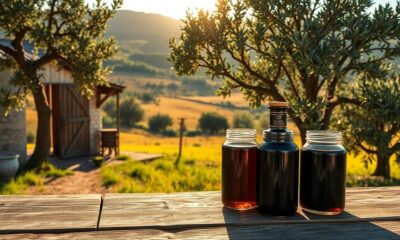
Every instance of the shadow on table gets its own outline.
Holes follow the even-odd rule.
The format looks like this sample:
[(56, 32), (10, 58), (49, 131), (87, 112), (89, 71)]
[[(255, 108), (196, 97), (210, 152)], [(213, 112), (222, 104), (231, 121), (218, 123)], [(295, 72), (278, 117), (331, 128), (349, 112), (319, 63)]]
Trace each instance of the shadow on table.
[[(399, 235), (386, 229), (369, 222), (357, 222), (331, 223), (336, 220), (340, 221), (342, 219), (355, 220), (359, 218), (347, 212), (334, 216), (320, 216), (301, 212), (297, 212), (294, 216), (282, 218), (261, 215), (256, 210), (244, 211), (242, 212), (224, 208), (222, 209), (228, 235), (230, 240), (259, 239), (339, 239), (400, 239)], [(320, 222), (324, 220), (331, 221), (330, 223)], [(392, 222), (393, 225), (400, 224), (400, 222)], [(318, 222), (307, 222), (307, 221), (321, 220)]]

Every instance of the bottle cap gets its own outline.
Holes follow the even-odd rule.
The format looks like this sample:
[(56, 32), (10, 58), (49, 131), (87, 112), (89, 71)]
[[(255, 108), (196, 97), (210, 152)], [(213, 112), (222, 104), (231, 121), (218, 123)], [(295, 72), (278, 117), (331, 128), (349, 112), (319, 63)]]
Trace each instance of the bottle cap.
[(289, 107), (288, 102), (272, 101), (270, 103), (269, 101), (268, 107), (271, 108), (276, 107), (281, 107), (279, 108), (283, 107), (286, 107), (287, 109), (288, 105)]

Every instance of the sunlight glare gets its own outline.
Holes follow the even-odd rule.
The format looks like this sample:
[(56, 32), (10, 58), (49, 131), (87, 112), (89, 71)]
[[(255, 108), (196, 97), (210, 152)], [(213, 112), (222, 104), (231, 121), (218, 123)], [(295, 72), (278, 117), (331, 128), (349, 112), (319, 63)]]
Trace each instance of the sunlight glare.
[(215, 9), (216, 0), (125, 0), (122, 9), (133, 9), (136, 11), (141, 11), (149, 13), (157, 13), (162, 15), (171, 17), (176, 19), (180, 19), (184, 18), (188, 9), (194, 10), (199, 9), (204, 9), (211, 10)]

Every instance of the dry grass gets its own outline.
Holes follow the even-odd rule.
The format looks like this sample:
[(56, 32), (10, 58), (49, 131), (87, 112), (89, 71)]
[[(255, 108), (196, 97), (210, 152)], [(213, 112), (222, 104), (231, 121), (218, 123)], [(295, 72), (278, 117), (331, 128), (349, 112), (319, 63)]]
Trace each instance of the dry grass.
[(235, 105), (235, 106), (244, 107), (248, 107), (248, 104), (246, 100), (244, 99), (242, 94), (240, 93), (232, 93), (231, 96), (224, 99), (223, 97), (219, 96), (202, 96), (184, 97), (186, 98), (201, 101), (208, 103), (215, 103), (219, 104), (223, 102), (223, 103), (227, 103), (229, 102)]
[(228, 109), (210, 105), (206, 104), (196, 103), (188, 101), (182, 99), (178, 99), (165, 97), (159, 97), (159, 105), (153, 104), (143, 104), (142, 106), (145, 111), (145, 119), (141, 122), (143, 125), (147, 125), (148, 119), (152, 116), (158, 113), (166, 114), (170, 115), (173, 119), (173, 129), (178, 129), (179, 125), (178, 118), (186, 118), (186, 125), (187, 129), (193, 130), (197, 128), (198, 120), (203, 112), (217, 112), (227, 118), (230, 123), (233, 118), (233, 111)]

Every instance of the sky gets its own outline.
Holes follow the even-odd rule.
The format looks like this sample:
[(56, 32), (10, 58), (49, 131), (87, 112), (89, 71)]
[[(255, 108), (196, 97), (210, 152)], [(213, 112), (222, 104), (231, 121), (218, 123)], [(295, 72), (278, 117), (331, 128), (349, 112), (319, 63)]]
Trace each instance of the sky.
[[(201, 8), (210, 10), (214, 10), (216, 0), (124, 0), (124, 4), (122, 9), (126, 9), (141, 12), (151, 13), (155, 13), (171, 17), (176, 19), (180, 19), (184, 18), (187, 9), (192, 9)], [(375, 0), (375, 3), (379, 3), (382, 4), (388, 2), (394, 5), (397, 0)], [(87, 3), (94, 2), (94, 0), (86, 0)], [(107, 2), (111, 2), (111, 0), (104, 0)]]
[[(213, 10), (215, 5), (216, 0), (124, 0), (124, 5), (123, 3), (122, 9), (126, 9), (141, 12), (151, 13), (155, 13), (170, 17), (177, 19), (183, 19), (185, 16), (186, 10), (190, 8), (191, 9), (201, 8), (204, 9)], [(85, 0), (89, 3), (92, 2), (96, 2), (93, 0)], [(105, 2), (113, 2), (110, 0), (105, 0)]]

